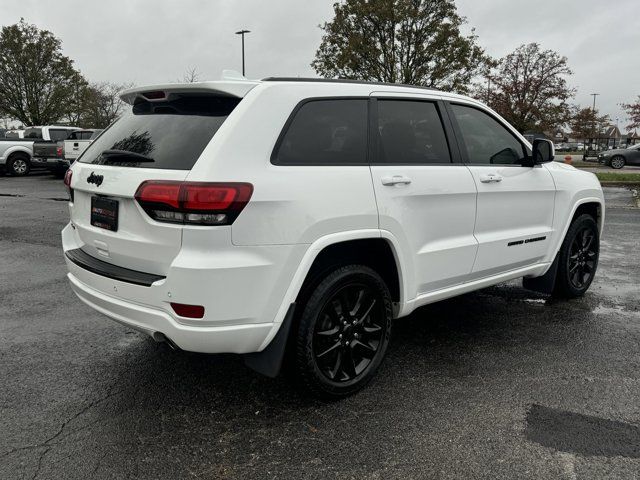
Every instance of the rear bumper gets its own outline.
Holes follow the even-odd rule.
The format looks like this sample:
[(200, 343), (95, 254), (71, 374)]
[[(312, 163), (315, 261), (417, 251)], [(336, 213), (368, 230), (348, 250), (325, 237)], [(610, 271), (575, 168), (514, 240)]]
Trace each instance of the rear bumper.
[[(278, 313), (283, 303), (292, 268), (299, 263), (298, 254), (302, 254), (304, 248), (288, 245), (269, 247), (239, 247), (231, 245), (230, 238), (213, 250), (206, 250), (209, 246), (191, 242), (192, 250), (184, 245), (167, 271), (152, 281), (133, 283), (129, 277), (132, 271), (116, 266), (113, 272), (104, 271), (105, 262), (95, 259), (100, 264), (94, 265), (87, 259), (74, 256), (83, 245), (75, 228), (69, 223), (62, 232), (62, 241), (72, 289), (83, 302), (116, 321), (153, 336), (156, 332), (161, 333), (183, 350), (206, 353), (235, 353), (242, 354), (262, 351), (275, 336), (284, 318), (278, 318)], [(205, 315), (202, 319), (185, 318), (177, 315), (170, 306), (171, 302), (205, 306)]]
[(183, 350), (206, 353), (246, 353), (257, 352), (274, 326), (273, 323), (261, 324), (251, 324), (215, 327), (196, 327), (183, 325), (179, 323), (167, 313), (161, 310), (128, 302), (101, 292), (84, 283), (70, 272), (68, 278), (75, 294), (85, 303), (94, 309), (116, 321), (151, 336), (157, 332), (161, 333)]

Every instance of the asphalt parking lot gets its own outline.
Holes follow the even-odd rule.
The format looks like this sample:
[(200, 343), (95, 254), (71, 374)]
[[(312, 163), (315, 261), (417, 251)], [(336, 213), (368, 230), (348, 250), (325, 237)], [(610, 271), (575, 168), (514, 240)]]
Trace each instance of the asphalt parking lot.
[(388, 357), (375, 381), (360, 394), (338, 403), (324, 404), (300, 396), (285, 379), (269, 380), (245, 368), (241, 359), (233, 356), (208, 356), (174, 351), (101, 316), (77, 300), (67, 285), (59, 235), (68, 215), (63, 183), (47, 175), (34, 175), (24, 178), (0, 177), (0, 479), (173, 478), (536, 478), (640, 478), (640, 213), (628, 189), (606, 189), (608, 204), (599, 270), (592, 288), (582, 300), (557, 301), (524, 290), (515, 281), (420, 309), (409, 318), (397, 321)]

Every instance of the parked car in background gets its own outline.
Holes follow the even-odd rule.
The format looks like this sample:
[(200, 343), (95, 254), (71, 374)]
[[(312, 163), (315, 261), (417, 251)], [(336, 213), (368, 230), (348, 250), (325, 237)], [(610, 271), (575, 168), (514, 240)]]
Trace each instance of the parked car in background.
[(75, 131), (81, 130), (80, 128), (67, 126), (49, 126), (45, 127), (31, 127), (25, 130), (25, 135), (29, 138), (33, 136), (38, 139), (34, 142), (33, 149), (32, 167), (43, 167), (56, 174), (62, 176), (65, 170), (59, 162), (64, 158), (63, 153), (64, 141)]
[(90, 145), (64, 176), (69, 193), (70, 221), (61, 234), (71, 287), (82, 301), (119, 322), (179, 348), (193, 352), (246, 354), (246, 363), (264, 374), (276, 376), (285, 358), (303, 386), (320, 397), (341, 398), (363, 388), (377, 372), (388, 346), (393, 319), (403, 317), (423, 305), (524, 276), (524, 287), (565, 297), (578, 297), (587, 291), (595, 275), (605, 210), (602, 189), (596, 175), (553, 161), (553, 144), (544, 138), (530, 142), (484, 104), (462, 95), (417, 87), (350, 81), (275, 78), (262, 81), (228, 81), (160, 85), (123, 91), (122, 99), (129, 104), (128, 111)]
[(68, 138), (64, 141), (63, 150), (63, 159), (59, 161), (61, 168), (66, 169), (82, 154), (93, 140), (99, 136), (103, 129), (86, 129), (82, 130), (73, 131)]
[(3, 128), (0, 128), (0, 139), (5, 138), (5, 135), (8, 130)]
[(640, 165), (640, 143), (626, 148), (621, 148), (610, 150), (603, 152), (598, 155), (598, 161), (603, 164), (611, 167), (614, 169), (620, 169), (627, 165)]

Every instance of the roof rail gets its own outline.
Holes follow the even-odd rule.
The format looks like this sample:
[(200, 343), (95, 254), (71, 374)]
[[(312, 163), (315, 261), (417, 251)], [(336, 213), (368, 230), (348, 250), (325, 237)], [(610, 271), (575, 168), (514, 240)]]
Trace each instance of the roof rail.
[(260, 81), (267, 82), (307, 82), (330, 83), (337, 83), (360, 84), (386, 86), (391, 86), (409, 88), (413, 88), (432, 91), (438, 91), (438, 89), (429, 87), (397, 83), (348, 79), (332, 79), (322, 78), (290, 77), (266, 77)]

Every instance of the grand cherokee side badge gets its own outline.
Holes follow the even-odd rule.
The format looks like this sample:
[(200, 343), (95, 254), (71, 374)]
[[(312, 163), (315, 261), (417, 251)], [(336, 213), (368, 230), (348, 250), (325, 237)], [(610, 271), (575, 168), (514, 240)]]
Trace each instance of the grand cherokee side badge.
[(103, 180), (103, 175), (97, 175), (93, 172), (91, 172), (91, 173), (87, 179), (87, 183), (92, 183), (96, 185), (98, 187), (102, 184)]

